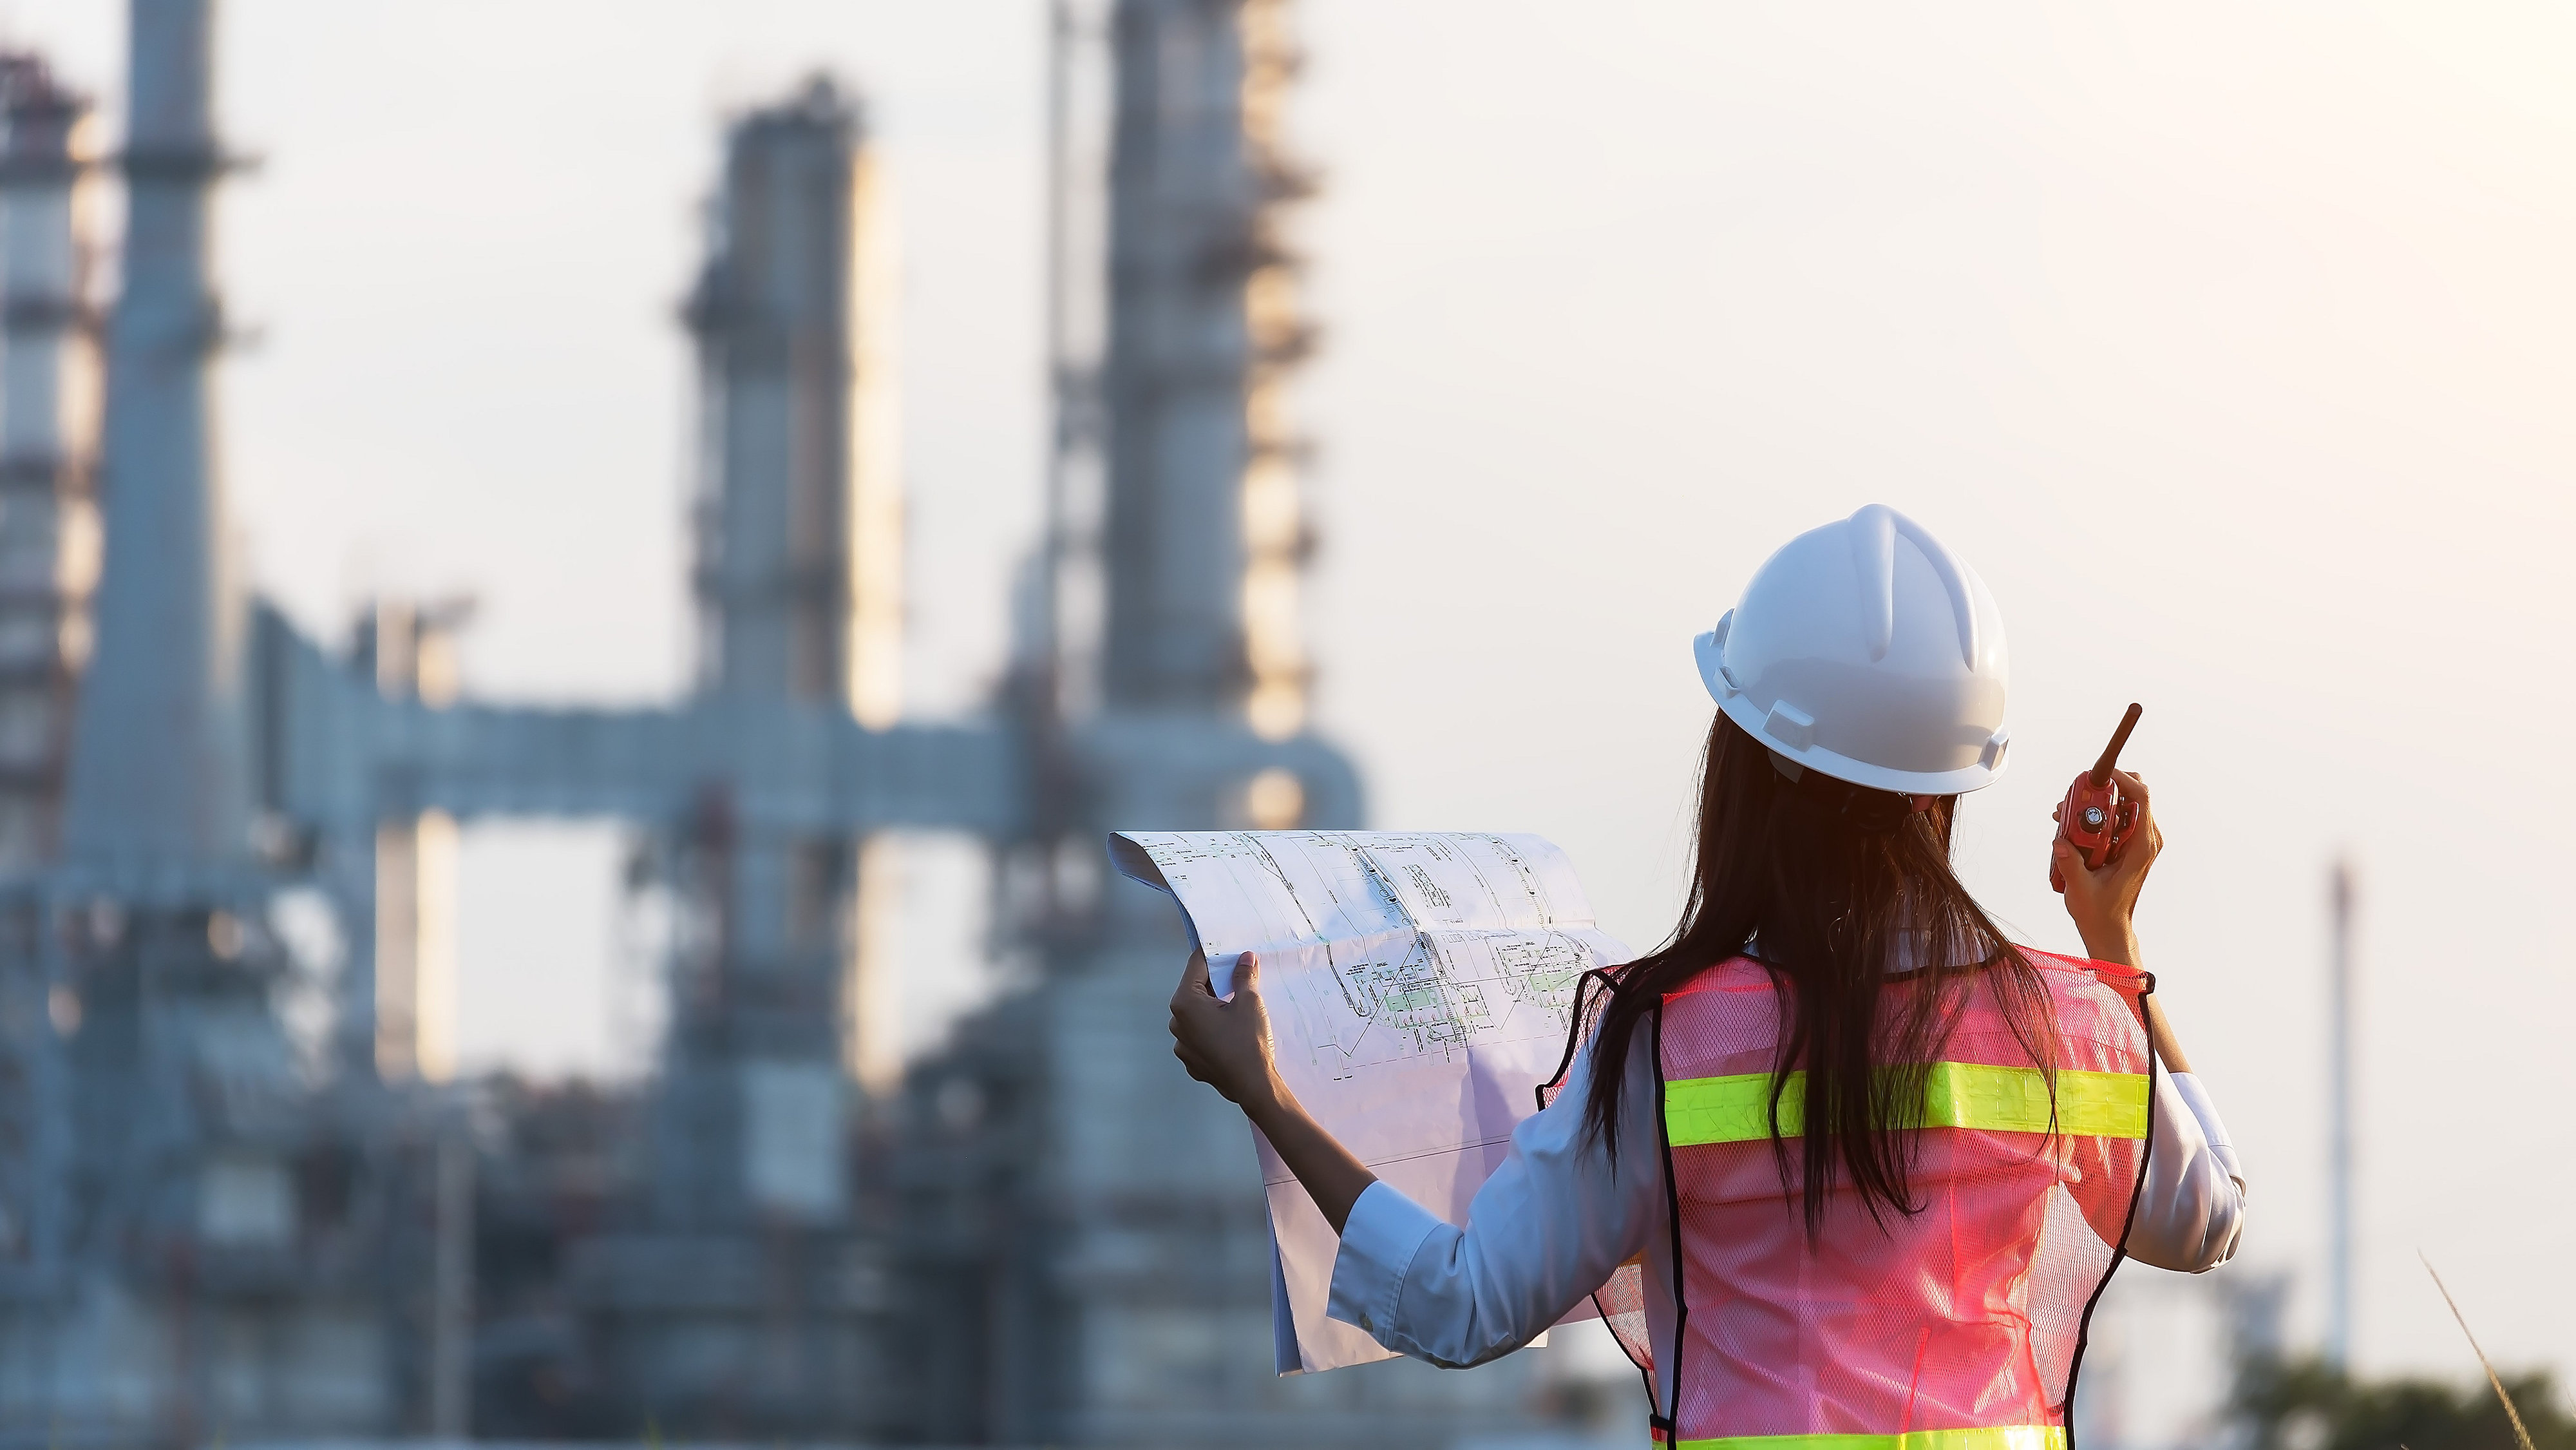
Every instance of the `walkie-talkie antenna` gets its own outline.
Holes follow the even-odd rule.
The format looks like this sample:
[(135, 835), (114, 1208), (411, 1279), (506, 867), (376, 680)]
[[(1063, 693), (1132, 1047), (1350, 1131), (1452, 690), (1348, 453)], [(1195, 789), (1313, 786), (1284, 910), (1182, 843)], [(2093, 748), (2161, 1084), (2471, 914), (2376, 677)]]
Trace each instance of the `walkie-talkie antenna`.
[(2089, 778), (2091, 786), (2099, 788), (2105, 785), (2121, 751), (2142, 714), (2142, 705), (2133, 702), (2128, 708), (2122, 720), (2090, 774)]

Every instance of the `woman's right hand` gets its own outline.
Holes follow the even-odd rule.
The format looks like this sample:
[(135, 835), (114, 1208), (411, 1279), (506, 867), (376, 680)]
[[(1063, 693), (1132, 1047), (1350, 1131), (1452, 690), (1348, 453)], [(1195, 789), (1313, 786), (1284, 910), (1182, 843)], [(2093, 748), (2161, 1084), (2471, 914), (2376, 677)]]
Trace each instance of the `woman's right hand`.
[(2052, 841), (2053, 864), (2066, 884), (2065, 904), (2091, 958), (2128, 966), (2139, 966), (2133, 916), (2142, 888), (2163, 843), (2144, 781), (2132, 773), (2113, 770), (2123, 801), (2133, 801), (2138, 809), (2137, 820), (2118, 859), (2098, 869), (2087, 869), (2079, 852), (2060, 833)]

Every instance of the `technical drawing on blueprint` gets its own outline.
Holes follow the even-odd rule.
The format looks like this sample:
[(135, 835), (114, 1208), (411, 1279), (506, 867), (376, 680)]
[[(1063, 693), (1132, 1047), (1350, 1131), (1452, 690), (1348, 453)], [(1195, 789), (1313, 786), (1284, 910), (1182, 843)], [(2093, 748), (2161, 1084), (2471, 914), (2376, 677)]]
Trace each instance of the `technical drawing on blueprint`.
[[(1535, 1109), (1535, 1086), (1552, 1074), (1565, 1048), (1577, 980), (1586, 970), (1627, 960), (1627, 950), (1596, 927), (1589, 902), (1562, 852), (1531, 834), (1316, 831), (1119, 833), (1109, 847), (1120, 872), (1172, 895), (1209, 962), (1212, 987), (1228, 995), (1237, 953), (1256, 952), (1282, 1076), (1305, 1107), (1384, 1181), (1454, 1223), (1464, 1223), (1473, 1193), (1505, 1155), (1513, 1126)], [(1273, 1224), (1280, 1371), (1313, 1370), (1389, 1357), (1364, 1333), (1323, 1316), (1337, 1237), (1266, 1144), (1259, 1145)]]

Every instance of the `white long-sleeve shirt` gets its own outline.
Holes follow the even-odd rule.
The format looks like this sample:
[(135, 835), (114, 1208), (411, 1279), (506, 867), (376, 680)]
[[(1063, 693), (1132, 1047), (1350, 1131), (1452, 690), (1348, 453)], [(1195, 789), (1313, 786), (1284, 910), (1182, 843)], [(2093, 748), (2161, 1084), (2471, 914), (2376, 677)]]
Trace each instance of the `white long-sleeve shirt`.
[[(1631, 1052), (1622, 1086), (1621, 1144), (1615, 1160), (1582, 1125), (1592, 1057), (1588, 1046), (1576, 1055), (1561, 1094), (1515, 1129), (1510, 1153), (1474, 1197), (1465, 1228), (1448, 1224), (1381, 1182), (1358, 1198), (1342, 1234), (1330, 1288), (1328, 1315), (1357, 1326), (1391, 1350), (1455, 1368), (1482, 1363), (1523, 1346), (1575, 1308), (1629, 1258), (1644, 1254), (1648, 1324), (1657, 1344), (1668, 1340), (1674, 1320), (1672, 1248), (1661, 1154), (1655, 1151), (1656, 1087), (1652, 1053)], [(2242, 1228), (2244, 1175), (2208, 1096), (2191, 1074), (2159, 1074), (2153, 1100), (2152, 1150), (2126, 1245), (2127, 1256), (2156, 1267), (2200, 1273), (2232, 1257)], [(1658, 1402), (1669, 1403), (1670, 1384), (1658, 1385)]]

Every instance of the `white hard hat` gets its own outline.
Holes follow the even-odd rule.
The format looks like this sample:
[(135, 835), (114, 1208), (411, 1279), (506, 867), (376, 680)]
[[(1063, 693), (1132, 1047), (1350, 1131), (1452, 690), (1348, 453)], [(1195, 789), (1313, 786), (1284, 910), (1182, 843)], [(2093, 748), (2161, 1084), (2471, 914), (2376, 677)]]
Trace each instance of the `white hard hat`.
[(1999, 610), (1979, 576), (1922, 526), (1885, 506), (1872, 504), (1845, 519), (1801, 534), (1771, 556), (1753, 576), (1736, 608), (1694, 641), (1702, 681), (1730, 719), (1784, 760), (1860, 786), (1905, 794), (1946, 795), (1980, 789), (2002, 774), (2006, 757), (2007, 648)]

